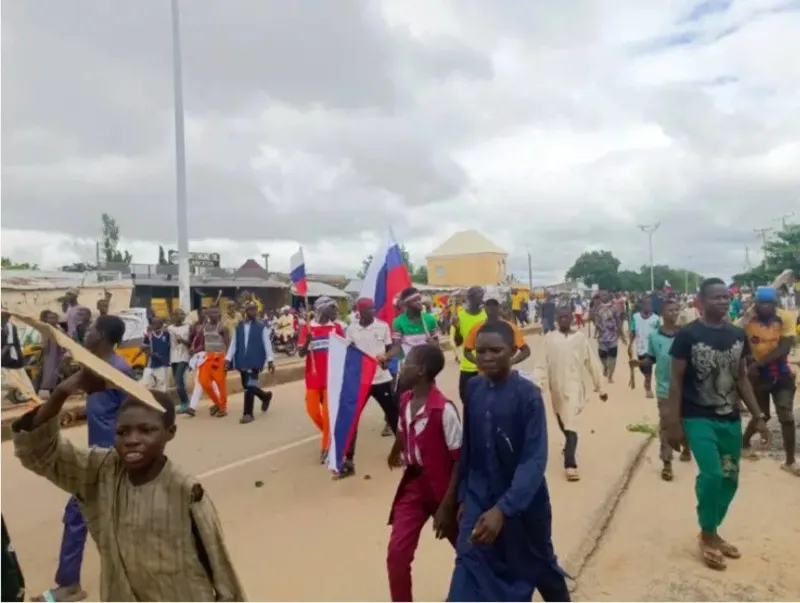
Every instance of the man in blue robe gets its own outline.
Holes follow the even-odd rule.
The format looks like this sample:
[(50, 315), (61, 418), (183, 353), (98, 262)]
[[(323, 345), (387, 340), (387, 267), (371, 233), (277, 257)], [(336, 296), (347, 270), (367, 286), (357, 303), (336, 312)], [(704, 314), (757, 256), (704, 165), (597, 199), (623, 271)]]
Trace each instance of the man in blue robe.
[(570, 597), (563, 571), (558, 564), (551, 540), (551, 505), (544, 475), (547, 462), (547, 435), (544, 403), (539, 388), (511, 368), (514, 334), (507, 322), (485, 323), (478, 333), (475, 352), (482, 375), (472, 380), (468, 386), (464, 418), (464, 434), (461, 453), (459, 496), (459, 530), (456, 560), (447, 601), (530, 601), (536, 589), (546, 601), (569, 601)]

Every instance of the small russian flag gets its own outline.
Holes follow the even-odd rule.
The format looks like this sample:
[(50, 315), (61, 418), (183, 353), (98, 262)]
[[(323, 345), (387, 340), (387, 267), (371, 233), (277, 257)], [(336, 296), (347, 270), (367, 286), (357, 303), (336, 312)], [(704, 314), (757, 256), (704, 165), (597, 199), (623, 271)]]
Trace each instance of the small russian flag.
[(302, 246), (296, 253), (291, 256), (290, 261), (290, 275), (291, 281), (295, 289), (296, 295), (303, 297), (308, 295), (308, 286), (305, 268), (304, 256)]
[(327, 386), (328, 404), (328, 414), (331, 438), (328, 454), (328, 466), (331, 471), (339, 473), (341, 469), (346, 453), (352, 442), (357, 429), (359, 419), (368, 398), (378, 364), (376, 359), (366, 354), (337, 334), (329, 334)]
[(396, 315), (394, 304), (395, 300), (404, 289), (413, 285), (399, 245), (390, 230), (387, 240), (373, 257), (362, 284), (360, 297), (373, 299), (377, 318), (391, 324)]

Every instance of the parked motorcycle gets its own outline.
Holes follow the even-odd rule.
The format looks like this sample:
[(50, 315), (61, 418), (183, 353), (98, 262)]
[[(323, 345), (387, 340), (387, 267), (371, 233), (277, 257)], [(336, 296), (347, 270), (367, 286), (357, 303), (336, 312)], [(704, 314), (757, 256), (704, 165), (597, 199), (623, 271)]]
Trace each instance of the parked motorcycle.
[(287, 340), (281, 338), (278, 334), (273, 331), (271, 335), (271, 341), (273, 349), (276, 353), (280, 352), (290, 357), (295, 355), (298, 351), (297, 338), (296, 334), (291, 337)]

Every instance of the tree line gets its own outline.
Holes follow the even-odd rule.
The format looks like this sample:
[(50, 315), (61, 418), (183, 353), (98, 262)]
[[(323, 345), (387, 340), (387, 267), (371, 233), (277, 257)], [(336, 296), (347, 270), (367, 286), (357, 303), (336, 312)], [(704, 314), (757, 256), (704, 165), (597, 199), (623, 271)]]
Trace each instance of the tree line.
[[(600, 289), (611, 291), (626, 291), (643, 292), (651, 290), (651, 274), (649, 265), (643, 265), (637, 270), (620, 269), (621, 262), (609, 250), (583, 252), (566, 273), (567, 280), (582, 280), (586, 286), (598, 285)], [(660, 290), (668, 283), (673, 291), (684, 292), (694, 291), (697, 285), (704, 278), (700, 274), (690, 270), (672, 267), (667, 265), (654, 265), (653, 270), (653, 282), (655, 290)]]

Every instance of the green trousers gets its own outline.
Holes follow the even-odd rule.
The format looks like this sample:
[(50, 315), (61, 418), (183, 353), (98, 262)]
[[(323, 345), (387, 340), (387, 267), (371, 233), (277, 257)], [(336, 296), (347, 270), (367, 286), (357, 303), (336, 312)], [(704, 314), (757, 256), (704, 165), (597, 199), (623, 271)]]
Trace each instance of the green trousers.
[(701, 530), (705, 532), (716, 532), (724, 519), (737, 490), (741, 455), (742, 437), (741, 422), (699, 418), (688, 418), (683, 421), (685, 435), (699, 471), (696, 480), (695, 487), (698, 519)]

